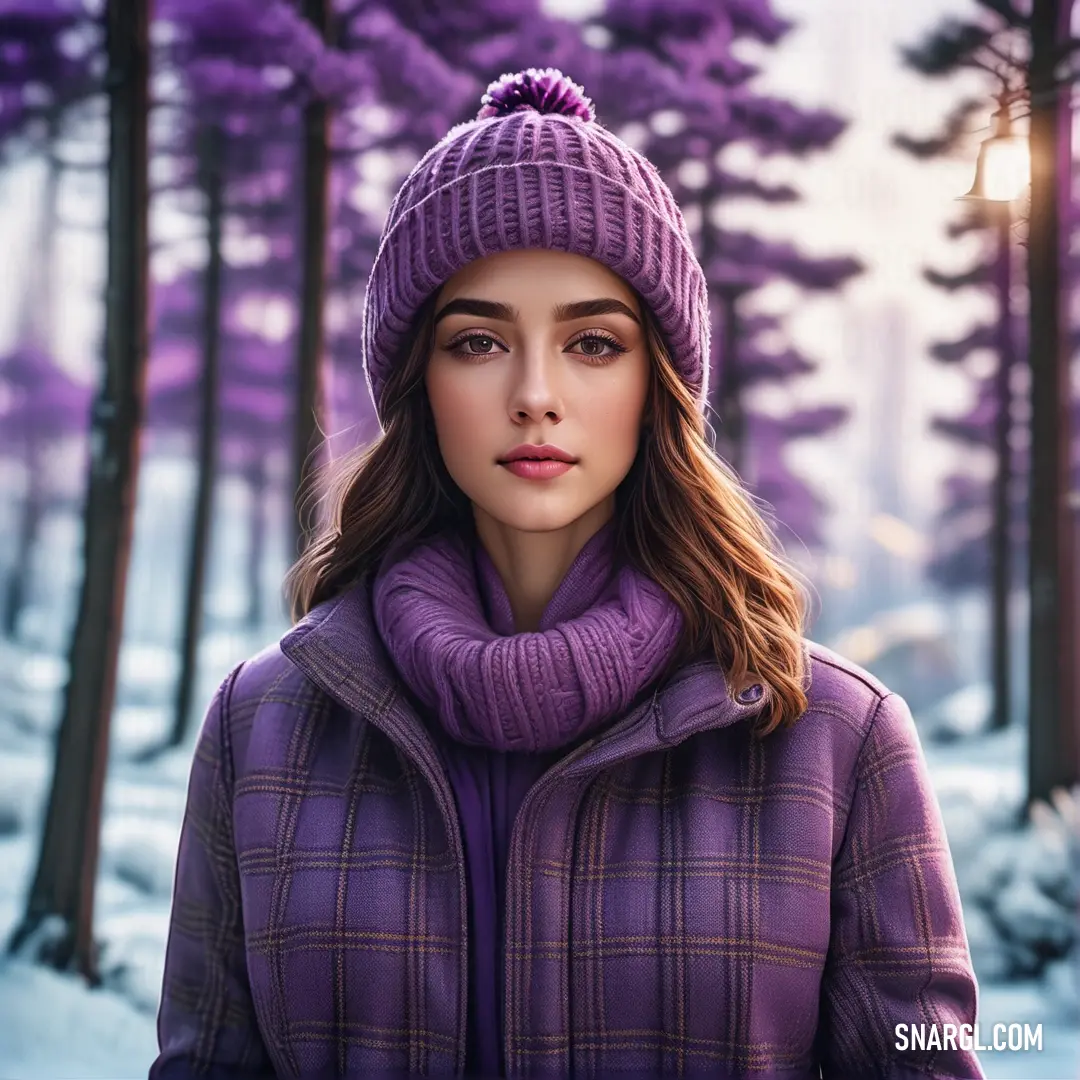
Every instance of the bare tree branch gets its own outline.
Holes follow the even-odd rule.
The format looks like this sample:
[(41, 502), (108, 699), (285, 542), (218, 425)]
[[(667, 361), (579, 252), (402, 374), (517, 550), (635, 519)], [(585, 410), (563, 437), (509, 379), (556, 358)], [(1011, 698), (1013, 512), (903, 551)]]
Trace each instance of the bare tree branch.
[(968, 98), (959, 102), (946, 118), (942, 130), (936, 135), (921, 139), (900, 133), (893, 136), (892, 144), (919, 159), (926, 159), (943, 156), (957, 151), (970, 135), (969, 124), (973, 116), (986, 111), (986, 102), (981, 98)]

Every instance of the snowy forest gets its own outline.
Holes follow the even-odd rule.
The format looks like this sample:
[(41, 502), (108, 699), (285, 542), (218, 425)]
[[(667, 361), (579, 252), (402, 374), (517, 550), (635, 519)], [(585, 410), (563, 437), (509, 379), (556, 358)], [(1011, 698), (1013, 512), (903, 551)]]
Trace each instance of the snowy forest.
[(988, 1077), (1080, 1077), (1080, 255), (1073, 87), (1080, 79), (1080, 6), (1069, 0), (956, 0), (895, 5), (869, 0), (0, 0), (0, 237), (6, 265), (0, 324), (0, 1076), (143, 1077), (156, 1053), (155, 1023), (185, 792), (200, 721), (222, 677), (289, 628), (281, 582), (315, 519), (318, 467), (379, 433), (359, 360), (364, 291), (391, 198), (413, 166), (453, 125), (472, 118), (487, 85), (505, 72), (554, 65), (585, 87), (602, 122), (658, 165), (683, 210), (709, 283), (712, 329), (709, 422), (716, 448), (742, 478), (815, 590), (811, 636), (873, 672), (910, 702), (953, 850), (984, 1020), (1043, 1024), (1043, 1050), (985, 1055)]

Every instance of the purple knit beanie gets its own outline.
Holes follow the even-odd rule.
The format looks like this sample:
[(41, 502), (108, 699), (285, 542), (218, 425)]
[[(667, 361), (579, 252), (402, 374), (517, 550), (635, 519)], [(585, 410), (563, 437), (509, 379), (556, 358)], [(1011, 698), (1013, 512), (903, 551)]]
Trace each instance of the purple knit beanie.
[(472, 261), (502, 251), (527, 248), (554, 249), (590, 257), (610, 268), (638, 291), (660, 324), (675, 366), (703, 410), (707, 390), (710, 329), (706, 281), (681, 213), (671, 192), (652, 163), (597, 122), (591, 101), (580, 87), (555, 68), (531, 69), (491, 83), (474, 120), (457, 125), (414, 166), (392, 203), (367, 288), (364, 308), (363, 347), (366, 378), (379, 418), (386, 375), (398, 362), (417, 309), (451, 276)]

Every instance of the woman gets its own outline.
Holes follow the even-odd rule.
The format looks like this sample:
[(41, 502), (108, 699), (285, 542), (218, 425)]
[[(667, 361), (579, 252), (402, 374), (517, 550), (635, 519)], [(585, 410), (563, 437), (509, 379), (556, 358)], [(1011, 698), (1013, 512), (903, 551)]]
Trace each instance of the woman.
[(180, 846), (153, 1079), (194, 1074), (567, 1076), (692, 1074), (729, 1077), (982, 1076), (970, 1051), (896, 1051), (896, 1024), (973, 1023), (977, 996), (950, 856), (908, 706), (870, 674), (803, 637), (804, 597), (749, 497), (707, 447), (704, 424), (709, 333), (706, 283), (671, 193), (647, 161), (600, 126), (582, 89), (552, 68), (494, 82), (475, 121), (456, 127), (416, 166), (394, 201), (366, 294), (364, 364), (384, 434), (337, 475), (330, 523), (289, 574), (297, 624), (279, 643), (233, 670), (213, 699), (199, 739)]

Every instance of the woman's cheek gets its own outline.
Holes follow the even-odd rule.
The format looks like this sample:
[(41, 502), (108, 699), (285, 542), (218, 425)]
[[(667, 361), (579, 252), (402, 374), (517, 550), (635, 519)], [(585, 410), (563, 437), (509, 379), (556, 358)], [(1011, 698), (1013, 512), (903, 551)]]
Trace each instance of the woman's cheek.
[(486, 420), (483, 409), (465, 395), (455, 395), (441, 402), (442, 408), (436, 415), (436, 434), (444, 464), (454, 482), (472, 499), (482, 498), (492, 482), (495, 463), (499, 453), (507, 449), (506, 435), (500, 441), (491, 430), (491, 424)]
[(589, 421), (590, 443), (609, 459), (612, 467), (627, 471), (636, 455), (644, 413), (645, 393), (635, 386), (610, 394), (605, 401), (597, 400), (592, 408)]

